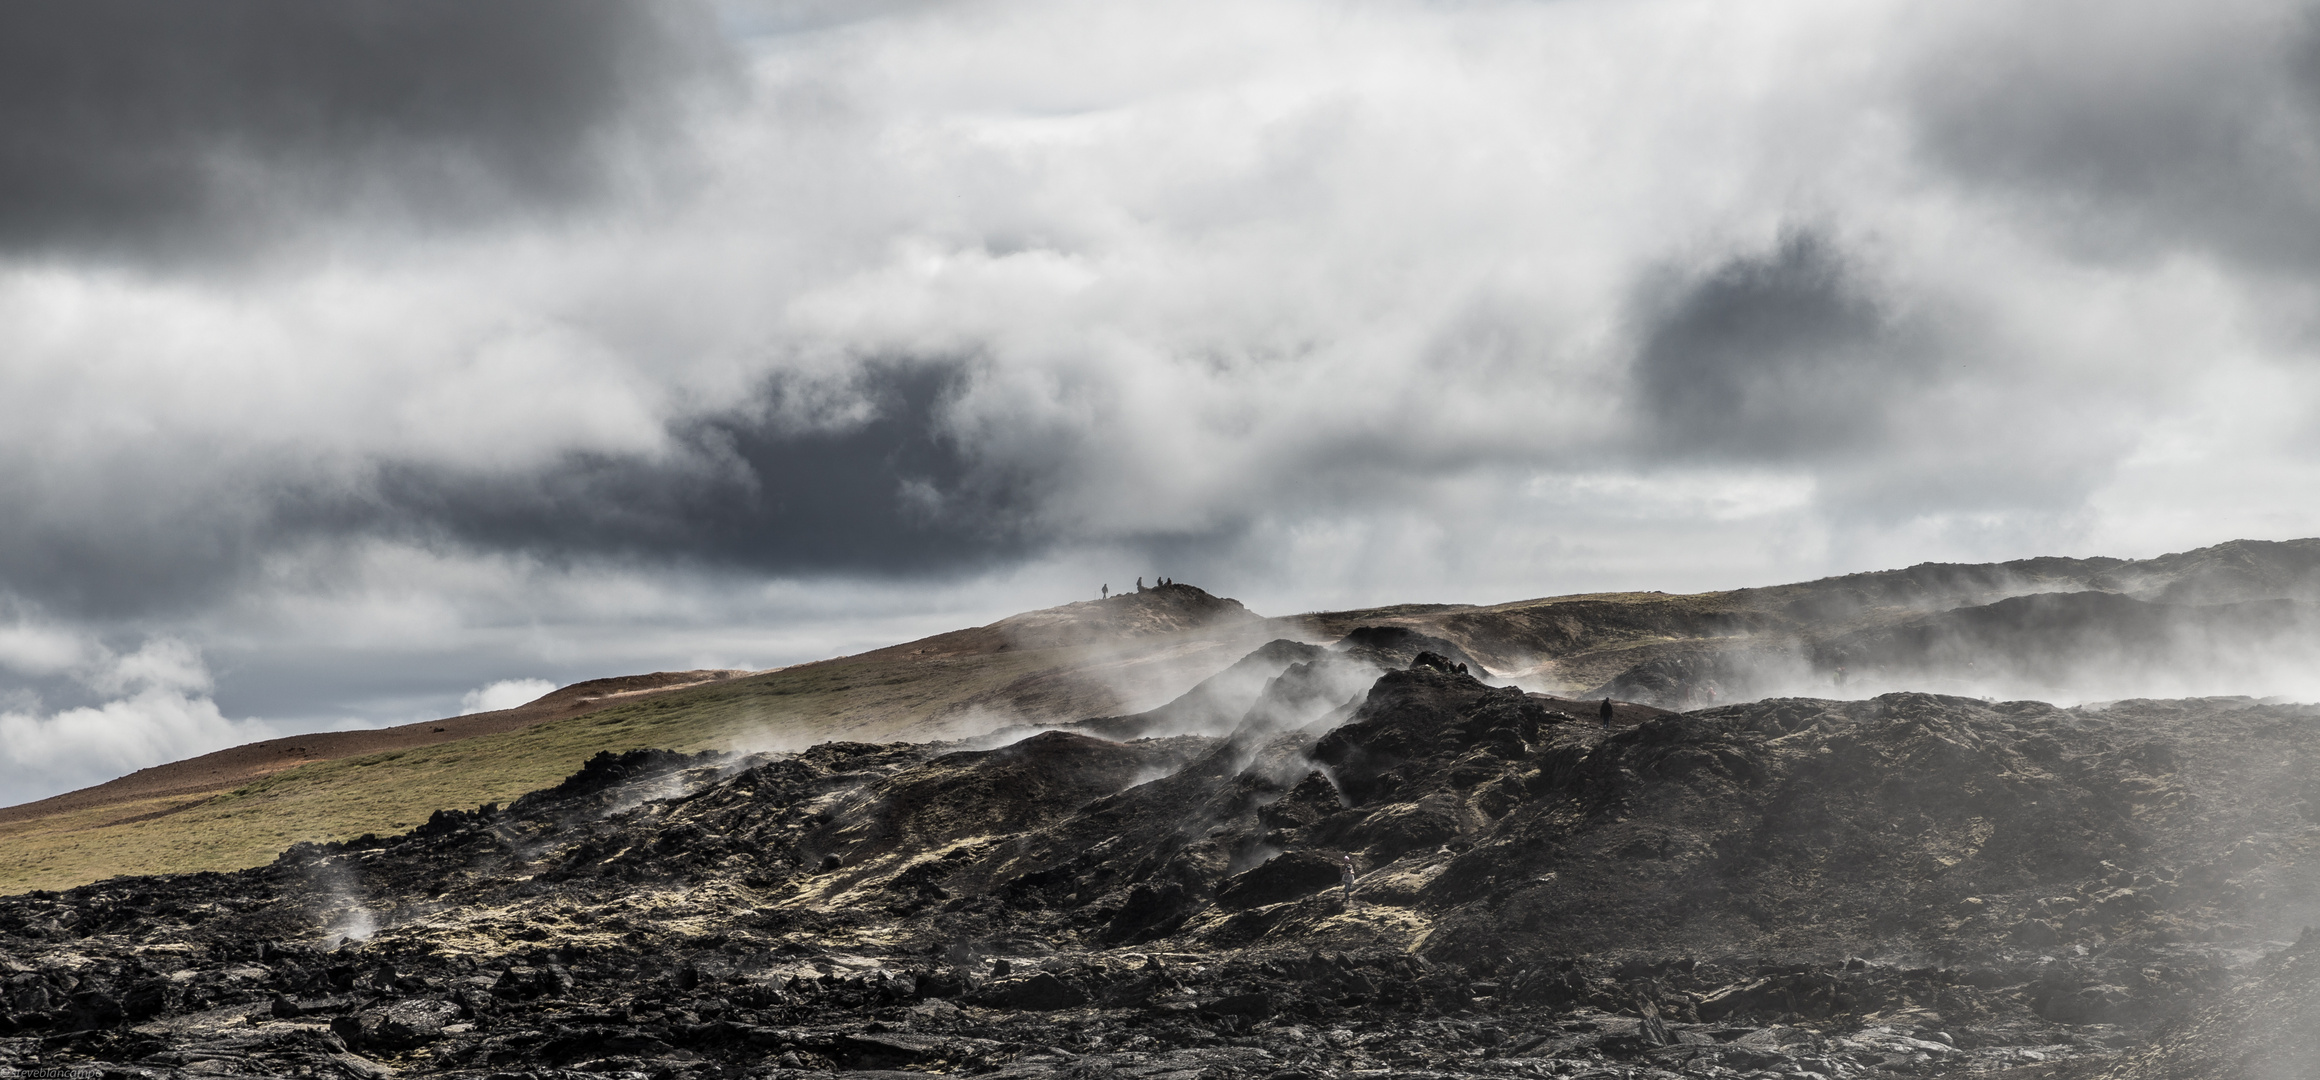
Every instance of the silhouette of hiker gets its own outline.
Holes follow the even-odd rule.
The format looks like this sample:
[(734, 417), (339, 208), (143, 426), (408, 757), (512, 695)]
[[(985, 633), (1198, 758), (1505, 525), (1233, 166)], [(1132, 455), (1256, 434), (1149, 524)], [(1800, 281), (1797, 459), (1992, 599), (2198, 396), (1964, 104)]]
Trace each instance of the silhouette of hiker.
[(1101, 587), (1101, 598), (1108, 599), (1108, 582)]
[(1137, 581), (1136, 585), (1138, 593), (1144, 591), (1143, 579), (1140, 575)]
[(1613, 721), (1614, 707), (1610, 698), (1606, 697), (1602, 701), (1598, 711), (1601, 723), (1608, 725)]

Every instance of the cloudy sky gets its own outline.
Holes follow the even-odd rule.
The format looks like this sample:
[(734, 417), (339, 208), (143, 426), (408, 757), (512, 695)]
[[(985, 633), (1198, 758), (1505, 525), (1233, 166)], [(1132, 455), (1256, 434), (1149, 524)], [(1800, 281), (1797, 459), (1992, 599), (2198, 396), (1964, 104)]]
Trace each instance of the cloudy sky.
[(2320, 535), (2320, 11), (2284, 1), (1230, 0), (1218, 3), (496, 0), (79, 0), (0, 7), (0, 802), (20, 801), (251, 737), (438, 717), (590, 676), (694, 666), (760, 667), (846, 653), (1170, 574), (1275, 613), (1413, 600), (1491, 601), (1605, 588), (1710, 589), (1941, 560), (2167, 552), (2229, 539)]

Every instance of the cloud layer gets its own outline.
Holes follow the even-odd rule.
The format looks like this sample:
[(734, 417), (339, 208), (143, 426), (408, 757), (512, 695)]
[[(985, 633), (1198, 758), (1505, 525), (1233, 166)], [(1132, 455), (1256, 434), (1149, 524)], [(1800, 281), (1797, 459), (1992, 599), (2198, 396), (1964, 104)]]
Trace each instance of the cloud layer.
[(774, 665), (946, 628), (1165, 572), (1277, 612), (1407, 599), (1490, 600), (1598, 588), (1720, 588), (1922, 561), (2069, 553), (2146, 555), (2223, 539), (2320, 533), (2320, 514), (2277, 495), (2315, 482), (2313, 195), (2320, 182), (2320, 24), (2304, 4), (1703, 2), (1057, 4), (299, 3), (245, 0), (198, 22), (155, 0), (0, 14), (0, 292), (0, 580), (24, 626), (15, 723), (42, 732), (132, 730), (103, 710), (138, 699), (40, 661), (43, 634), (129, 654), (174, 641), (215, 675), (154, 729), (238, 739), (228, 715), (291, 728), (439, 715), (477, 686), (671, 667)]
[(73, 5), (12, 5), (0, 13), (0, 247), (71, 257), (186, 258), (198, 266), (224, 255), (266, 250), (284, 230), (333, 214), (381, 215), (397, 225), (464, 224), (508, 212), (535, 214), (620, 184), (618, 157), (668, 121), (683, 88), (699, 82), (717, 52), (706, 20), (683, 18), (684, 6), (509, 0), (474, 5), (453, 0), (343, 0), (322, 4), (235, 0), (196, 9), (159, 0), (93, 0)]

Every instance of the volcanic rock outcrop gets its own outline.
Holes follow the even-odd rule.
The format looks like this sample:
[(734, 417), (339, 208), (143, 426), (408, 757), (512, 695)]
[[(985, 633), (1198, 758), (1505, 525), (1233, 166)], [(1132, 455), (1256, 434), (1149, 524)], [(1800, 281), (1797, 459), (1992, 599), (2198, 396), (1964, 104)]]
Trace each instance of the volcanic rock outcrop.
[(1775, 700), (1674, 715), (1630, 707), (1608, 726), (1553, 699), (1481, 681), (1473, 663), (1422, 651), (1344, 703), (1278, 689), (1314, 664), (1368, 662), (1268, 645), (1265, 682), (1180, 703), (1180, 712), (1247, 700), (1241, 722), (1222, 733), (1129, 737), (1049, 730), (1005, 745), (829, 743), (792, 755), (603, 754), (563, 784), (502, 806), (444, 811), (410, 834), (296, 848), (258, 870), (115, 881), (0, 899), (0, 1067), (84, 1070), (85, 1075), (801, 1076), (835, 1071), (1278, 1080), (1403, 1076), (1869, 1076), (2067, 1069), (2132, 1077), (2250, 1075), (2308, 1058), (2291, 1046), (2218, 1072), (2232, 1034), (2302, 1017), (2316, 967), (2297, 935), (2320, 901), (2315, 710), (2227, 698), (2078, 708), (1897, 693), (1865, 701)]

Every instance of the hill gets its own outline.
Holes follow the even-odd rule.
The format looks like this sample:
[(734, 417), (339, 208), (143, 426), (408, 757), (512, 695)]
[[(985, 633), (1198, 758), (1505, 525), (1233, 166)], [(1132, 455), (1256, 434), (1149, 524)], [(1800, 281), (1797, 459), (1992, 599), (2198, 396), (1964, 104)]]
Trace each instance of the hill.
[(939, 737), (1024, 721), (1067, 720), (1164, 700), (1278, 629), (1231, 601), (1178, 585), (1037, 612), (855, 656), (748, 675), (697, 673), (593, 681), (563, 688), (519, 709), (370, 732), (301, 736), (240, 747), (0, 813), (0, 891), (69, 886), (115, 874), (229, 870), (264, 864), (289, 845), (410, 829), (438, 808), (507, 800), (560, 779), (598, 752), (646, 747), (727, 751), (789, 747), (835, 738)]
[(377, 729), (322, 732), (264, 740), (140, 770), (105, 783), (0, 810), (0, 825), (128, 805), (123, 815), (166, 813), (283, 770), (319, 761), (419, 747), (519, 729), (535, 723), (584, 715), (613, 705), (747, 674), (739, 671), (704, 670), (594, 679), (564, 687), (518, 707)]
[[(2106, 681), (2113, 686), (2307, 657), (2316, 544), (2233, 544), (2141, 562), (2062, 559), (1911, 569), (1715, 595), (1615, 594), (1265, 618), (1187, 585), (1055, 608), (847, 658), (744, 676), (691, 672), (558, 692), (487, 733), (296, 765), (129, 820), (104, 791), (0, 826), (26, 873), (84, 882), (108, 864), (183, 871), (0, 897), (0, 1067), (175, 1076), (622, 1074), (686, 1079), (903, 1069), (1045, 1079), (1642, 1076), (2286, 1077), (2310, 1074), (2311, 912), (2320, 911), (2320, 711), (2240, 696), (2058, 704), (1908, 691), (1663, 708), (1796, 680)], [(1576, 692), (1632, 687), (1607, 709)]]
[[(1492, 605), (1406, 605), (1265, 619), (1234, 602), (1181, 583), (1052, 608), (849, 657), (585, 703), (580, 683), (498, 719), (460, 718), (381, 732), (299, 737), (211, 755), (242, 773), (199, 760), (0, 813), (0, 890), (66, 887), (117, 873), (236, 869), (262, 864), (289, 844), (408, 830), (437, 808), (504, 801), (562, 778), (598, 752), (653, 747), (685, 751), (793, 748), (824, 740), (946, 739), (1008, 727), (1038, 728), (1136, 714), (1171, 699), (1265, 642), (1335, 643), (1367, 627), (1419, 634), (1436, 650), (1531, 690), (1571, 698), (1608, 696), (1667, 710), (1794, 693), (1850, 698), (1899, 689), (1935, 689), (1975, 696), (2112, 697), (2218, 692), (2302, 663), (2315, 646), (2312, 597), (2320, 597), (2320, 540), (2234, 542), (2148, 560), (2045, 558), (1981, 565), (1935, 564), (1772, 587), (1703, 594), (1621, 593), (1542, 598)], [(1163, 730), (1140, 721), (1079, 727), (1093, 733)], [(1238, 714), (1176, 727), (1211, 734)]]

